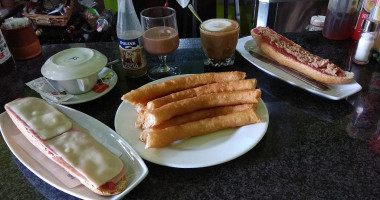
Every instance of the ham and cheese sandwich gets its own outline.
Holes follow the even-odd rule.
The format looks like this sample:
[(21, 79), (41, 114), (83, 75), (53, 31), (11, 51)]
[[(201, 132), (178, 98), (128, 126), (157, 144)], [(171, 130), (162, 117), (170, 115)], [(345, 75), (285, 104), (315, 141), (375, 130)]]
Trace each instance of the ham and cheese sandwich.
[(98, 194), (106, 196), (114, 195), (120, 193), (125, 190), (127, 183), (126, 174), (127, 170), (121, 160), (100, 144), (86, 132), (79, 127), (76, 127), (68, 117), (42, 99), (30, 97), (15, 100), (5, 105), (5, 108), (10, 117), (17, 127), (28, 140), (45, 155), (56, 163), (77, 179), (88, 188)]
[(354, 77), (354, 73), (345, 71), (340, 68), (329, 60), (328, 59), (324, 59), (316, 55), (315, 55), (304, 49), (299, 45), (290, 40), (271, 29), (266, 27), (258, 27), (251, 30), (251, 34), (260, 49), (268, 56), (279, 63), (296, 70), (318, 81), (328, 84), (341, 84), (348, 83), (352, 81)]

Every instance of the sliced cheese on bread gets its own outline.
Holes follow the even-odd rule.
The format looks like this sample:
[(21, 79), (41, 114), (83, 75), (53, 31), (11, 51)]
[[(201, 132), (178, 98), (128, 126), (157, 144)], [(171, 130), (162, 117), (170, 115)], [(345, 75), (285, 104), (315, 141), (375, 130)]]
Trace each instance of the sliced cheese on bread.
[(98, 194), (108, 196), (118, 194), (125, 190), (127, 183), (127, 179), (125, 175), (127, 170), (123, 163), (120, 159), (105, 148), (86, 132), (79, 127), (75, 126), (69, 118), (54, 107), (42, 99), (30, 97), (15, 100), (5, 105), (5, 108), (12, 120), (25, 137), (44, 154), (76, 178), (89, 189)]
[(23, 98), (16, 101), (13, 101), (7, 104), (8, 107), (12, 109), (12, 111), (30, 127), (34, 130), (34, 132), (38, 135), (40, 139), (45, 140), (50, 139), (72, 128), (72, 122), (66, 116), (51, 105), (47, 103), (43, 100), (38, 98)]

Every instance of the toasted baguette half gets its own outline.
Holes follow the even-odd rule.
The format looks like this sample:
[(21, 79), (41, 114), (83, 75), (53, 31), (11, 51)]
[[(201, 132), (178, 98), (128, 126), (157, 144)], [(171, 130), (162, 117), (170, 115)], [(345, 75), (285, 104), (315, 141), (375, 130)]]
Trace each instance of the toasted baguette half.
[(299, 45), (290, 40), (271, 29), (266, 27), (258, 27), (251, 30), (251, 34), (259, 48), (268, 56), (279, 63), (286, 66), (296, 70), (318, 81), (328, 84), (341, 84), (350, 83), (354, 78), (354, 73), (343, 70), (333, 63), (327, 59), (324, 59), (316, 55), (315, 55), (304, 49)]

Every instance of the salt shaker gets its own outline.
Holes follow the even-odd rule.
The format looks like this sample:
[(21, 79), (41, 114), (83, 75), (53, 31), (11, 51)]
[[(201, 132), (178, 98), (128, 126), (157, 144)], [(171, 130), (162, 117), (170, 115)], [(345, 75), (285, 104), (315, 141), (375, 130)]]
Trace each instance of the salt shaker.
[(357, 46), (354, 56), (352, 60), (357, 64), (362, 65), (366, 64), (370, 61), (369, 60), (370, 53), (374, 45), (375, 41), (377, 37), (380, 26), (379, 22), (377, 20), (367, 19), (363, 21), (361, 33)]

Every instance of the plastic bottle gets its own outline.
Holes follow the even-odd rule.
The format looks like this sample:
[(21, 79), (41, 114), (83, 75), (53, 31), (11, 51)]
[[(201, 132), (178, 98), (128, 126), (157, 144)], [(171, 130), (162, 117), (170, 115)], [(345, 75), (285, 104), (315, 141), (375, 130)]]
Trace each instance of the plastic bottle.
[(342, 40), (347, 39), (350, 37), (353, 30), (354, 21), (356, 16), (357, 10), (358, 0), (329, 0), (328, 9), (326, 13), (326, 18), (324, 23), (324, 27), (322, 32), (323, 36), (329, 39), (334, 40)]
[(113, 17), (112, 11), (109, 9), (104, 9), (101, 14), (97, 20), (96, 23), (96, 29), (98, 32), (107, 31), (109, 27), (110, 27), (112, 23)]
[[(374, 45), (372, 51), (372, 53), (371, 54), (373, 59), (374, 59), (378, 62), (380, 62), (380, 37), (378, 33), (377, 39), (376, 37)], [(377, 1), (377, 3), (375, 7), (373, 8), (371, 13), (369, 19), (376, 20), (380, 22), (380, 11), (379, 13), (380, 5), (380, 1)]]
[(360, 3), (362, 4), (358, 7), (360, 8), (356, 22), (354, 26), (354, 30), (353, 30), (351, 38), (355, 40), (357, 40), (360, 38), (362, 26), (364, 20), (369, 19), (371, 13), (378, 0), (364, 0)]
[(6, 75), (14, 68), (15, 64), (15, 62), (9, 50), (6, 42), (0, 29), (0, 77), (2, 77)]
[(139, 77), (145, 75), (147, 71), (146, 64), (146, 59), (145, 52), (143, 48), (142, 39), (142, 35), (143, 31), (135, 11), (132, 0), (120, 0), (118, 5), (118, 9), (117, 26), (116, 28), (119, 46), (120, 53), (121, 55), (122, 65), (126, 72), (126, 76), (131, 77)]

